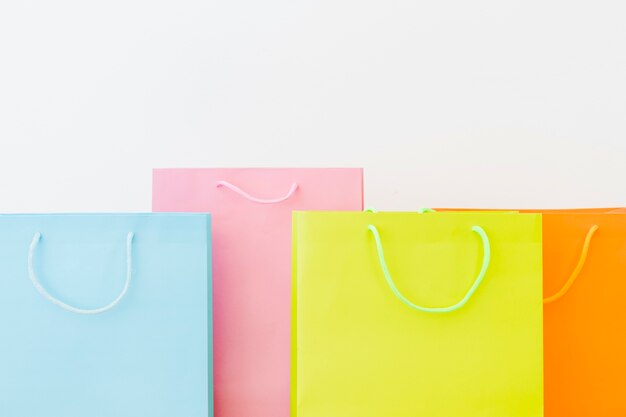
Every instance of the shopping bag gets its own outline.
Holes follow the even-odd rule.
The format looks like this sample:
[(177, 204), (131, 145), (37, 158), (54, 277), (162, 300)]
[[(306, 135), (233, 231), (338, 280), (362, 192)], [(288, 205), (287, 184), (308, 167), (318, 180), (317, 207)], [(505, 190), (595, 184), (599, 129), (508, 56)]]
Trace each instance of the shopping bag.
[(541, 216), (533, 214), (499, 213), (380, 213), (298, 212), (294, 214), (293, 269), (292, 417), (453, 417), (542, 417), (542, 345)]
[(614, 214), (620, 211), (608, 210), (604, 213), (583, 213), (550, 211), (543, 213), (544, 257), (544, 310), (545, 416), (592, 417), (626, 416), (626, 383), (624, 379), (626, 375), (626, 310), (623, 305), (626, 292), (626, 214)]
[(212, 415), (211, 346), (210, 223), (208, 215), (192, 214), (88, 214), (84, 215), (0, 215), (0, 246), (2, 275), (0, 286), (0, 417), (166, 417), (177, 416), (204, 417)]
[(292, 210), (360, 210), (362, 206), (362, 169), (156, 169), (153, 180), (153, 211), (211, 211), (213, 220), (214, 253), (215, 414), (220, 417), (289, 417), (291, 260), (291, 224)]

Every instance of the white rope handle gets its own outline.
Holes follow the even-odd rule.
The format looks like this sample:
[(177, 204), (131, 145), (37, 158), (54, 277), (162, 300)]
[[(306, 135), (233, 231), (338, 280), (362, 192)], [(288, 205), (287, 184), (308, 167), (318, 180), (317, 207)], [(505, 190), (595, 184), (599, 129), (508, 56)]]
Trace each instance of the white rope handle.
[(220, 180), (222, 181), (217, 181), (217, 187), (225, 187), (238, 194), (248, 200), (256, 203), (263, 204), (275, 204), (280, 203), (292, 197), (295, 192), (298, 188), (298, 184), (294, 182), (288, 192), (285, 196), (272, 199), (264, 199), (255, 197), (244, 191), (240, 188), (226, 181)]
[(54, 297), (42, 286), (37, 277), (34, 268), (34, 255), (39, 242), (42, 236), (38, 231), (32, 239), (29, 250), (28, 259), (28, 267), (29, 277), (36, 290), (46, 299), (52, 303), (63, 309), (74, 313), (88, 315), (98, 314), (106, 312), (112, 309), (118, 305), (127, 293), (131, 281), (132, 273), (132, 244), (134, 236), (133, 232), (127, 233), (126, 248), (126, 257), (127, 261), (126, 278), (122, 291), (112, 302), (105, 306), (93, 309), (83, 309), (72, 306)]

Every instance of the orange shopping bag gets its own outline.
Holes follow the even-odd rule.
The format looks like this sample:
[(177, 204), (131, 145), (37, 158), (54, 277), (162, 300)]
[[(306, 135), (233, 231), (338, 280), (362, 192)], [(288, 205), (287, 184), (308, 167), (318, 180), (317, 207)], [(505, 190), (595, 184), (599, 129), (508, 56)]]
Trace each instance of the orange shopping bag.
[(626, 214), (620, 214), (618, 210), (543, 211), (544, 304), (544, 400), (546, 417), (609, 417), (626, 416)]

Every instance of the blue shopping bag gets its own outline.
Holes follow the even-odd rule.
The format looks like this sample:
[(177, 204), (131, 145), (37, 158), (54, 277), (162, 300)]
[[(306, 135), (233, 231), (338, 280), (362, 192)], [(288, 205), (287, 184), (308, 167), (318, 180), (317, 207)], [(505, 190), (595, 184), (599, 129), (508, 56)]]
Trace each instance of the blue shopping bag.
[(204, 417), (212, 415), (212, 365), (210, 216), (205, 214), (60, 214), (56, 215), (0, 215), (0, 417)]

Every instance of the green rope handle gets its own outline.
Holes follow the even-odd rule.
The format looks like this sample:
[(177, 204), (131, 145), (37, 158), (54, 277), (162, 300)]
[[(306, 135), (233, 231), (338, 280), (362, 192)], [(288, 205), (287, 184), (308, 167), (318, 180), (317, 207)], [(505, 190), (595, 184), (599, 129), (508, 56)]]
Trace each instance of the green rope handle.
[(482, 241), (483, 251), (483, 259), (480, 271), (472, 286), (461, 300), (451, 306), (445, 307), (427, 307), (416, 305), (406, 298), (397, 288), (391, 276), (386, 263), (383, 249), (379, 233), (377, 229), (374, 225), (370, 224), (367, 229), (373, 234), (379, 259), (380, 266), (388, 285), (395, 296), (409, 307), (422, 312), (433, 313), (445, 313), (457, 310), (464, 306), (469, 300), (483, 281), (490, 263), (491, 253), (489, 238), (483, 229), (479, 226), (473, 226), (471, 230), (479, 235)]

